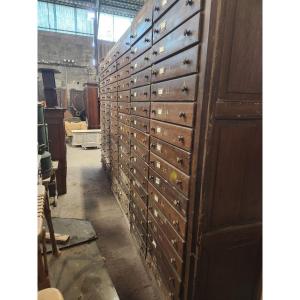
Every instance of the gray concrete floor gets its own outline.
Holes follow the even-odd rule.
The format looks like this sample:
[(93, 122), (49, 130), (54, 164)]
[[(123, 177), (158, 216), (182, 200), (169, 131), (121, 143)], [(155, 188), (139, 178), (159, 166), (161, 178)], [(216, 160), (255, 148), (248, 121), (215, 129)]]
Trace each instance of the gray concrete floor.
[[(96, 243), (102, 256), (105, 258), (105, 265), (121, 300), (158, 300), (159, 296), (154, 284), (149, 277), (146, 272), (140, 257), (130, 237), (129, 229), (125, 219), (118, 205), (111, 192), (109, 183), (100, 162), (100, 150), (94, 149), (84, 150), (67, 145), (67, 162), (68, 166), (67, 177), (67, 194), (59, 197), (57, 207), (53, 209), (52, 216), (64, 217), (79, 218), (90, 220), (98, 236)], [(91, 282), (86, 282), (87, 288), (89, 284), (93, 284), (92, 279)], [(83, 246), (82, 255), (85, 255)], [(67, 277), (65, 281), (69, 283)]]

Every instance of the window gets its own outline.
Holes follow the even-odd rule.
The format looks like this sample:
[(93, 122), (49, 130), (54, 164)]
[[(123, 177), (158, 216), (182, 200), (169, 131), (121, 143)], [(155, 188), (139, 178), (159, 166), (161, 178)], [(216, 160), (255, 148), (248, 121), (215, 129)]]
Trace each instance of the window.
[(123, 34), (129, 27), (133, 19), (128, 17), (124, 17), (110, 14), (102, 13), (100, 13), (99, 25), (98, 34), (98, 39), (116, 42)]
[(82, 9), (73, 7), (55, 4), (46, 2), (38, 1), (38, 28), (44, 30), (62, 32), (74, 34), (85, 35), (93, 35), (94, 30), (93, 17), (90, 11), (86, 9)]

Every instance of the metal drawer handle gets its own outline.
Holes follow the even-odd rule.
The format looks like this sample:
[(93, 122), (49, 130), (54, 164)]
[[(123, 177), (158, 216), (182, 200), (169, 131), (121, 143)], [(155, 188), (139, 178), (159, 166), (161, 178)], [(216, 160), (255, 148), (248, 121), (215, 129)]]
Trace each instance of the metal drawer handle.
[[(174, 200), (173, 203), (175, 206), (180, 206), (180, 202), (178, 200)], [(173, 222), (174, 222), (174, 221), (173, 220)]]
[(159, 29), (154, 29), (154, 33), (159, 33)]
[(155, 143), (151, 143), (150, 146), (152, 148), (156, 148), (156, 144)]
[(149, 176), (149, 179), (153, 181), (154, 180), (154, 176)]
[(157, 55), (159, 53), (157, 51), (153, 51), (152, 53), (153, 55)]
[(150, 39), (146, 38), (145, 37), (144, 42), (150, 42)]
[(148, 112), (148, 109), (144, 108), (143, 110), (144, 112)]
[(150, 18), (145, 18), (145, 22), (150, 22)]
[(134, 69), (134, 67), (132, 66), (129, 67), (132, 69)]
[(153, 95), (156, 95), (157, 93), (154, 89), (152, 92)]
[(143, 95), (147, 96), (148, 93), (146, 92), (144, 92)]
[(145, 75), (144, 78), (147, 79), (150, 77), (147, 75)]
[(155, 162), (154, 161), (150, 161), (150, 164), (154, 165)]
[(130, 43), (128, 42), (124, 43), (127, 45), (130, 45)]
[(156, 129), (152, 127), (151, 130), (152, 131), (155, 133), (156, 131)]
[(176, 239), (172, 239), (171, 241), (172, 245), (173, 245), (177, 244), (177, 240)]
[(179, 141), (183, 142), (184, 140), (184, 136), (178, 136), (178, 141)]
[(188, 87), (184, 86), (185, 87), (182, 87), (181, 91), (183, 92), (187, 92), (188, 91)]
[(160, 7), (159, 6), (155, 6), (154, 9), (155, 11), (159, 11), (160, 9)]
[(178, 163), (182, 164), (183, 163), (183, 159), (178, 157), (176, 158), (177, 162)]
[(184, 65), (190, 64), (191, 61), (188, 59), (184, 59), (183, 62)]
[(157, 70), (152, 70), (152, 75), (155, 75), (156, 76), (158, 72)]
[(179, 115), (180, 119), (182, 116), (183, 118), (186, 117), (186, 113), (184, 112), (180, 112)]
[(182, 181), (180, 180), (176, 180), (176, 184), (178, 185), (182, 185)]
[(151, 110), (151, 113), (156, 114), (156, 110), (152, 109), (154, 110)]
[(148, 57), (144, 57), (144, 61), (145, 59), (146, 61), (150, 59)]
[(176, 260), (174, 259), (176, 258), (171, 258), (170, 260), (171, 264), (174, 264)]

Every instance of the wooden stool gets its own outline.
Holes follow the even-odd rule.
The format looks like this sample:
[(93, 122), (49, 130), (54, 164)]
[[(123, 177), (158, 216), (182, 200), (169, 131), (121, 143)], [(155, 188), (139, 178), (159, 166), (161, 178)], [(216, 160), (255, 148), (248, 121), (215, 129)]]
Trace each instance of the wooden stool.
[(38, 300), (64, 300), (64, 299), (61, 293), (58, 289), (52, 288), (48, 288), (43, 290), (42, 290), (38, 292)]

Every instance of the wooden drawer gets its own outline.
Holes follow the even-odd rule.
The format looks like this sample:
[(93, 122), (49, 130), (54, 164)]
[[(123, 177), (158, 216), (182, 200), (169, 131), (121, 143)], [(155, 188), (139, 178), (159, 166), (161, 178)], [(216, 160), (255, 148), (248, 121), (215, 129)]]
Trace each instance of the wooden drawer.
[(166, 123), (153, 120), (151, 120), (150, 123), (150, 131), (151, 135), (161, 139), (187, 151), (191, 151), (192, 147), (192, 142), (193, 130), (189, 128), (184, 127)]
[(151, 65), (151, 56), (152, 50), (150, 49), (143, 54), (131, 62), (130, 66), (131, 74), (134, 74), (147, 68)]
[(177, 233), (173, 228), (170, 223), (170, 222), (162, 212), (156, 207), (155, 203), (149, 201), (149, 211), (152, 215), (152, 216), (156, 221), (160, 228), (167, 238), (169, 243), (179, 256), (179, 257), (183, 258), (184, 256), (185, 246), (185, 242)]
[(157, 120), (164, 121), (181, 125), (192, 127), (194, 122), (194, 117), (195, 103), (180, 103), (160, 102), (151, 103), (151, 118)]
[(191, 16), (199, 11), (203, 6), (204, 0), (179, 0), (166, 14), (153, 24), (153, 44), (155, 43), (181, 24)]
[(145, 209), (139, 207), (134, 201), (131, 201), (130, 208), (130, 212), (136, 216), (135, 223), (139, 228), (140, 226), (140, 231), (141, 231), (146, 234), (147, 234), (147, 210), (143, 210)]
[(130, 53), (131, 55), (131, 60), (133, 60), (142, 54), (151, 47), (152, 43), (152, 31), (150, 30), (133, 46), (132, 45)]
[(114, 102), (112, 101), (117, 101), (118, 100), (117, 96), (117, 92), (113, 92), (115, 93), (107, 93), (107, 100), (111, 101)]
[(172, 227), (179, 235), (184, 240), (185, 240), (186, 234), (187, 223), (185, 218), (183, 218), (170, 203), (151, 183), (148, 183), (148, 194), (149, 208), (150, 210), (150, 206), (156, 206), (164, 215), (168, 220), (169, 223)]
[(128, 137), (126, 133), (121, 133), (123, 132), (119, 133), (119, 139), (124, 143), (130, 147), (130, 139), (129, 141)]
[[(122, 169), (119, 169), (119, 181), (122, 181), (125, 186), (126, 190), (126, 191), (130, 191), (130, 180), (129, 178), (126, 174)], [(130, 197), (130, 195), (125, 195), (128, 197)]]
[(135, 44), (139, 39), (152, 25), (152, 12), (153, 0), (148, 0), (137, 14), (131, 24), (131, 30), (130, 41), (131, 45)]
[(119, 70), (130, 63), (131, 60), (130, 55), (130, 51), (127, 51), (123, 56), (118, 59), (116, 63), (117, 67), (117, 70)]
[(118, 120), (114, 119), (109, 119), (111, 120), (107, 120), (110, 122), (111, 126), (116, 127), (120, 126), (119, 125), (119, 124)]
[(170, 204), (174, 206), (174, 208), (184, 216), (186, 216), (188, 199), (173, 188), (170, 184), (151, 168), (149, 168), (149, 182), (168, 200)]
[(130, 26), (126, 31), (121, 37), (118, 41), (117, 46), (116, 57), (117, 61), (118, 61), (120, 57), (124, 56), (124, 52), (125, 54), (130, 48), (130, 37), (131, 31)]
[(149, 150), (148, 150), (143, 146), (135, 140), (133, 139), (132, 138), (130, 142), (131, 154), (133, 155), (137, 155), (147, 163), (149, 163)]
[(122, 132), (129, 141), (130, 138), (130, 127), (124, 124), (120, 123), (119, 124), (119, 129), (120, 135)]
[[(141, 238), (142, 238), (145, 244), (146, 244), (147, 230), (147, 223), (145, 219), (140, 216), (141, 215), (137, 213), (131, 209), (130, 211), (131, 217), (132, 222), (136, 227), (137, 228)], [(132, 208), (132, 205), (131, 206)]]
[(151, 67), (149, 67), (149, 68), (135, 74), (131, 76), (130, 85), (131, 83), (131, 88), (135, 88), (141, 86), (150, 84), (151, 76)]
[(198, 72), (198, 60), (199, 44), (193, 47), (180, 53), (158, 63), (152, 66), (152, 71), (151, 82), (155, 82), (163, 80), (170, 79), (175, 77), (187, 75)]
[(132, 167), (130, 171), (131, 177), (131, 181), (133, 188), (135, 188), (138, 193), (143, 200), (143, 201), (147, 201), (148, 197), (148, 191), (147, 193), (148, 187), (148, 180), (143, 177), (143, 176), (136, 168)]
[(111, 155), (112, 161), (117, 162), (118, 162), (118, 153), (114, 152), (111, 152)]
[(121, 102), (130, 102), (130, 90), (126, 90), (128, 91), (122, 91), (118, 92), (118, 101)]
[(174, 249), (170, 244), (165, 235), (155, 220), (151, 213), (148, 213), (148, 225), (155, 237), (159, 244), (160, 248), (172, 269), (176, 272), (174, 273), (177, 274), (179, 278), (181, 278), (183, 267), (183, 263), (182, 258), (178, 255)]
[(131, 100), (132, 102), (137, 101), (150, 101), (150, 85), (146, 85), (138, 88), (131, 89)]
[(107, 112), (109, 112), (109, 110), (114, 111), (118, 111), (118, 102), (111, 102), (110, 110), (108, 106), (107, 108), (108, 108)]
[(128, 102), (129, 103), (123, 102), (119, 102), (118, 105), (119, 112), (127, 114), (130, 114), (131, 109), (130, 108), (130, 103)]
[(143, 212), (142, 210), (142, 212), (146, 219), (147, 215), (147, 205), (148, 207), (147, 199), (142, 199), (139, 194), (135, 187), (132, 187), (131, 196), (131, 200), (133, 200), (138, 206), (139, 207), (143, 210), (145, 211)]
[(128, 65), (124, 67), (117, 72), (118, 74), (117, 73), (117, 78), (119, 81), (124, 79), (130, 76), (130, 69), (131, 71), (130, 65)]
[(120, 161), (118, 158), (118, 165), (119, 169), (121, 169), (128, 178), (130, 178), (129, 167), (127, 166), (128, 164), (129, 163), (123, 160)]
[(118, 116), (119, 122), (121, 122), (126, 125), (130, 126), (130, 115), (121, 113), (119, 113), (119, 118)]
[(167, 10), (174, 5), (177, 0), (154, 0), (153, 13), (153, 22), (154, 22), (161, 16), (165, 13), (166, 13)]
[(141, 233), (139, 231), (134, 221), (133, 220), (132, 216), (130, 216), (130, 228), (132, 235), (136, 242), (139, 250), (141, 253), (141, 255), (145, 256), (146, 254), (146, 246), (145, 242), (146, 236), (145, 236)]
[(105, 87), (100, 87), (100, 94), (105, 94), (106, 93), (106, 89), (108, 88)]
[(117, 82), (116, 82), (114, 83), (113, 83), (107, 86), (106, 89), (107, 92), (117, 92)]
[(122, 80), (118, 82), (118, 85), (117, 85), (119, 93), (121, 91), (125, 91), (130, 89), (130, 77), (127, 78)]
[(196, 92), (197, 88), (198, 76), (196, 75), (191, 75), (184, 77), (180, 78), (166, 81), (153, 84), (151, 84), (151, 101), (196, 101)]
[(165, 179), (169, 182), (168, 183), (180, 192), (184, 194), (188, 199), (189, 196), (189, 189), (190, 177), (185, 174), (168, 163), (164, 160), (152, 153), (150, 153), (150, 155), (149, 166)]
[(118, 110), (111, 110), (110, 115), (111, 117), (117, 119), (118, 117)]
[(150, 139), (150, 146), (151, 152), (155, 153), (156, 154), (188, 175), (190, 175), (191, 159), (191, 154), (172, 145), (156, 138), (151, 136)]
[(151, 60), (153, 64), (179, 51), (199, 42), (200, 38), (200, 13), (198, 13), (193, 17), (180, 26), (175, 30), (166, 36), (158, 42), (152, 47), (152, 56)]
[(146, 147), (146, 149), (149, 149), (149, 134), (144, 133), (134, 128), (131, 128), (131, 140), (135, 141)]
[(150, 102), (131, 102), (131, 113), (132, 115), (136, 115), (144, 117), (149, 118), (150, 114)]
[[(137, 169), (145, 179), (148, 179), (148, 166), (139, 156), (132, 153), (130, 155), (130, 162), (131, 168)], [(135, 173), (131, 170), (133, 174)]]
[(150, 121), (148, 118), (136, 117), (138, 116), (131, 115), (131, 126), (145, 133), (149, 133), (149, 129)]
[(125, 153), (119, 153), (119, 163), (121, 163), (125, 165), (129, 170), (130, 168), (130, 156), (128, 155), (123, 154)]

